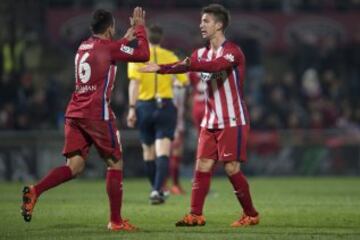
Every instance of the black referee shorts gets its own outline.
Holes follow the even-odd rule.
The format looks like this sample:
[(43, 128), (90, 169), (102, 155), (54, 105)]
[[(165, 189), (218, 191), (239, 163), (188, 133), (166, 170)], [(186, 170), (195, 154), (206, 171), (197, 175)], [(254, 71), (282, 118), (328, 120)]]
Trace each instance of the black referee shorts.
[(156, 139), (168, 138), (173, 140), (175, 130), (176, 126), (177, 114), (177, 110), (172, 100), (173, 99), (162, 99), (162, 104), (161, 108), (157, 103), (155, 99), (150, 100), (138, 100), (136, 104), (137, 128), (139, 129), (141, 142), (147, 145), (150, 145), (154, 143)]

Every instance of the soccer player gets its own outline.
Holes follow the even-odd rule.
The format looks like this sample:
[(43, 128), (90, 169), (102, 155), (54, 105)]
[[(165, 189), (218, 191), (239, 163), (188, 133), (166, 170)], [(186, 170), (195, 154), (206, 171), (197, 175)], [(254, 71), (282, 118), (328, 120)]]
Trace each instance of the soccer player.
[[(175, 79), (182, 84), (186, 84), (188, 80), (186, 74), (177, 74), (159, 75), (155, 73), (140, 73), (137, 69), (145, 65), (138, 63), (128, 63), (128, 76), (130, 80), (129, 89), (129, 110), (127, 118), (128, 127), (138, 127), (140, 134), (140, 140), (142, 145), (145, 168), (152, 190), (150, 194), (150, 204), (161, 204), (165, 202), (165, 196), (162, 189), (168, 175), (170, 150), (171, 142), (174, 136), (177, 115), (175, 106), (173, 102), (173, 93), (172, 89)], [(160, 44), (163, 36), (163, 31), (161, 27), (154, 25), (149, 27), (150, 57), (151, 61), (161, 64), (178, 61), (178, 57), (172, 52), (166, 49), (162, 48)]]
[(186, 88), (178, 84), (174, 84), (173, 90), (174, 96), (173, 100), (175, 105), (177, 109), (177, 121), (175, 130), (174, 139), (171, 145), (170, 166), (169, 170), (170, 172), (169, 176), (172, 181), (172, 185), (170, 189), (171, 194), (176, 195), (181, 195), (186, 193), (181, 186), (179, 177), (180, 173), (180, 163), (183, 155), (184, 143), (185, 120), (184, 118), (186, 94)]
[[(145, 11), (139, 7), (135, 7), (131, 20), (133, 25), (127, 32), (124, 38), (117, 40), (112, 39), (115, 33), (115, 20), (112, 13), (101, 9), (94, 11), (91, 24), (92, 36), (80, 44), (75, 57), (75, 90), (67, 107), (65, 118), (65, 139), (63, 154), (67, 159), (66, 165), (56, 168), (51, 171), (35, 185), (24, 186), (23, 193), (22, 215), (27, 223), (31, 220), (35, 204), (42, 193), (48, 190), (76, 177), (83, 171), (90, 147), (94, 144), (107, 165), (106, 186), (110, 208), (110, 220), (107, 227), (112, 231), (126, 230), (131, 231), (137, 228), (121, 217), (122, 194), (122, 153), (119, 132), (116, 127), (115, 116), (110, 107), (110, 100), (115, 78), (117, 61), (149, 61), (149, 47), (144, 26), (145, 22)], [(128, 46), (129, 41), (137, 38), (137, 48)]]
[(202, 9), (200, 28), (202, 37), (209, 41), (208, 45), (193, 52), (192, 56), (180, 62), (164, 65), (151, 63), (139, 70), (145, 72), (155, 72), (167, 74), (172, 73), (182, 73), (188, 71), (194, 71), (201, 72), (201, 80), (206, 83), (206, 102), (205, 114), (202, 120), (197, 152), (197, 160), (192, 188), (191, 205), (191, 211), (184, 218), (177, 222), (175, 226), (205, 226), (205, 219), (203, 215), (203, 209), (205, 198), (209, 190), (212, 168), (217, 161), (223, 162), (228, 177), (235, 191), (236, 196), (243, 209), (243, 215), (230, 226), (239, 227), (259, 224), (259, 215), (253, 205), (247, 180), (240, 169), (240, 163), (246, 161), (246, 145), (249, 129), (249, 119), (244, 100), (243, 89), (245, 66), (245, 58), (239, 47), (225, 38), (224, 32), (229, 23), (230, 18), (228, 10), (218, 4), (211, 4)]

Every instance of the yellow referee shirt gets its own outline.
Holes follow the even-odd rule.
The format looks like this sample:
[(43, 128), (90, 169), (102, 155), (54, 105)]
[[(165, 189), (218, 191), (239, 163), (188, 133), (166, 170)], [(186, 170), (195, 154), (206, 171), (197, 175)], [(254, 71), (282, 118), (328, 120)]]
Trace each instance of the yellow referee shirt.
[[(177, 79), (182, 85), (186, 85), (188, 82), (188, 78), (186, 74), (167, 74), (145, 73), (140, 73), (137, 69), (143, 66), (145, 63), (128, 63), (128, 78), (131, 80), (135, 80), (139, 81), (139, 91), (138, 100), (148, 100), (156, 97), (165, 98), (173, 98), (173, 87), (174, 79)], [(150, 62), (154, 62), (158, 64), (166, 64), (173, 63), (179, 61), (178, 57), (172, 52), (157, 45), (150, 45)]]

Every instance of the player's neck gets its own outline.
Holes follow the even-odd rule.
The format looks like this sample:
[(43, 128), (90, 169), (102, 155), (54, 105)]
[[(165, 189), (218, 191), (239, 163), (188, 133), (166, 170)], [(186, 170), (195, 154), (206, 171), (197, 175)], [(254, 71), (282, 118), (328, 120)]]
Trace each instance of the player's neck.
[(216, 50), (224, 43), (226, 39), (223, 33), (219, 33), (215, 35), (210, 41), (210, 45), (211, 49)]
[(93, 36), (97, 38), (107, 40), (111, 38), (107, 35), (109, 34), (104, 33), (106, 34), (93, 34)]

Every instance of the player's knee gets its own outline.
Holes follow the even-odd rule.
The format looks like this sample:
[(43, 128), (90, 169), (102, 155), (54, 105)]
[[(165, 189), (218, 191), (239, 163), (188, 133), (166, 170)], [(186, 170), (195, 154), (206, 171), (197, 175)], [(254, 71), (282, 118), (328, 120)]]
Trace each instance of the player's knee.
[(230, 176), (231, 176), (239, 172), (240, 170), (240, 163), (236, 161), (233, 161), (225, 163), (224, 168), (225, 166), (225, 171), (229, 177)]
[(71, 170), (73, 176), (77, 176), (81, 174), (83, 171), (85, 167), (85, 160), (80, 156), (75, 156), (73, 157), (68, 159), (67, 164), (67, 165)]
[(157, 139), (155, 142), (155, 151), (157, 156), (163, 156), (161, 155), (170, 156), (171, 145), (171, 141), (170, 138), (166, 137), (165, 137), (161, 139)]
[(211, 171), (215, 161), (214, 160), (206, 159), (198, 159), (196, 165), (196, 170), (202, 172), (209, 172)]
[(143, 147), (143, 158), (145, 161), (150, 160), (154, 160), (156, 156), (155, 155), (155, 149), (154, 145), (147, 145), (143, 144), (142, 149)]

